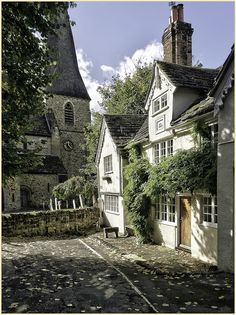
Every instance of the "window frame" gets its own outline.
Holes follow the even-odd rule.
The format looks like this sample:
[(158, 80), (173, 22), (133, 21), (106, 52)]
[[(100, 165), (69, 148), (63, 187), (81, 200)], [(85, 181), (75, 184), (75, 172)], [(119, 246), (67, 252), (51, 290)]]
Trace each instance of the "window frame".
[[(152, 102), (152, 115), (154, 115), (159, 112), (163, 110), (168, 107), (168, 94), (169, 93), (165, 92), (163, 94), (155, 98)], [(156, 105), (157, 104), (159, 105)]]
[(160, 195), (155, 199), (155, 203), (154, 220), (159, 222), (162, 223), (170, 225), (175, 225), (176, 227), (177, 221), (177, 212), (176, 199), (175, 197), (171, 197), (164, 195)]
[[(153, 149), (153, 162), (154, 164), (158, 164), (161, 160), (161, 158), (171, 156), (173, 156), (174, 148), (174, 146), (173, 139), (170, 139), (160, 142), (154, 144)], [(162, 152), (165, 152), (165, 155), (162, 154)]]
[[(104, 211), (110, 213), (115, 214), (119, 214), (119, 196), (114, 194), (104, 194)], [(107, 206), (108, 204), (108, 208)]]
[[(155, 120), (155, 130), (156, 134), (160, 133), (164, 131), (165, 131), (165, 115), (164, 115), (160, 117)], [(158, 124), (159, 124), (162, 123), (162, 127), (159, 127)]]
[[(103, 160), (104, 170), (104, 174), (108, 174), (113, 173), (113, 167), (112, 158), (112, 154), (106, 156), (104, 156)], [(108, 163), (106, 162), (107, 160), (108, 162)], [(109, 162), (110, 160), (110, 164)]]
[[(203, 195), (201, 199), (201, 205), (202, 225), (207, 226), (213, 227), (217, 228), (218, 224), (218, 211), (217, 196), (215, 195)], [(210, 219), (210, 221), (207, 221), (205, 216), (208, 216)]]

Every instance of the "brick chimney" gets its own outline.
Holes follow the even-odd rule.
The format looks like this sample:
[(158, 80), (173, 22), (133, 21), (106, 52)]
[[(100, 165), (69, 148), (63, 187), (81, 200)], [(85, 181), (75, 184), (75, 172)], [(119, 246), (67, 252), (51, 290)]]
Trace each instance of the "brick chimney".
[(183, 4), (180, 4), (171, 6), (171, 15), (169, 21), (169, 25), (164, 31), (162, 38), (162, 42), (164, 50), (164, 61), (178, 64), (183, 65), (192, 66), (192, 37), (193, 29), (190, 23), (184, 22), (184, 11)]

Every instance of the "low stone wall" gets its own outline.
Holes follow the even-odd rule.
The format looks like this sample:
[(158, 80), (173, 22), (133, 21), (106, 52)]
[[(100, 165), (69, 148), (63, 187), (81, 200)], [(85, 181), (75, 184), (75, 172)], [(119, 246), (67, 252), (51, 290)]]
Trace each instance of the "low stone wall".
[(99, 216), (99, 209), (95, 208), (85, 208), (81, 209), (68, 209), (64, 210), (44, 211), (37, 211), (18, 213), (14, 213), (2, 214), (2, 235), (6, 237), (11, 236), (40, 236), (49, 235), (72, 234), (79, 234), (85, 230), (90, 228), (95, 225), (98, 220)]

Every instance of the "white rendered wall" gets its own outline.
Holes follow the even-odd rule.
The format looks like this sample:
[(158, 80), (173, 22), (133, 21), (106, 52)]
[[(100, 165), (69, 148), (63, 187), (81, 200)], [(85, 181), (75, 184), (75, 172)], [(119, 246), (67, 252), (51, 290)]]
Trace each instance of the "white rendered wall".
[[(102, 200), (102, 209), (104, 212), (104, 220), (107, 225), (114, 227), (119, 227), (119, 232), (123, 234), (125, 229), (124, 226), (124, 216), (123, 197), (121, 194), (121, 183), (122, 185), (121, 176), (121, 164), (120, 155), (112, 138), (109, 132), (108, 128), (106, 128), (105, 132), (103, 145), (101, 151), (101, 155), (98, 167), (99, 173), (99, 185), (100, 197)], [(118, 196), (118, 204), (119, 212), (117, 213), (104, 210), (104, 201), (104, 194), (113, 194)], [(108, 174), (104, 174), (104, 157), (108, 156), (112, 154), (112, 171)], [(107, 175), (110, 177), (110, 181), (102, 178)]]

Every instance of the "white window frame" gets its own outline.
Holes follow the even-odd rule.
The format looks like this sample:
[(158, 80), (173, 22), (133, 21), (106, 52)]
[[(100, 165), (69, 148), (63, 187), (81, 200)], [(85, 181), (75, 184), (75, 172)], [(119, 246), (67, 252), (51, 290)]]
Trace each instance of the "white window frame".
[(119, 200), (118, 195), (110, 194), (104, 194), (104, 208), (105, 212), (110, 212), (115, 214), (119, 214), (119, 206), (118, 204)]
[(163, 116), (155, 120), (155, 128), (156, 134), (157, 134), (164, 131), (165, 129), (165, 115), (163, 115)]
[(168, 107), (168, 96), (166, 91), (165, 93), (160, 96), (156, 98), (152, 101), (152, 113), (153, 115), (157, 113), (167, 107)]
[(172, 155), (173, 155), (173, 139), (168, 139), (170, 140), (162, 141), (164, 142), (155, 143), (153, 147), (153, 162), (154, 164), (158, 164), (160, 161), (162, 157), (166, 157)]
[(155, 205), (154, 220), (156, 221), (165, 223), (171, 225), (176, 225), (177, 215), (177, 213), (176, 208), (177, 210), (176, 204), (175, 197), (169, 197), (164, 195), (160, 195), (162, 196), (157, 197), (155, 201)]
[(104, 174), (108, 174), (113, 172), (112, 157), (112, 153), (111, 155), (105, 156), (103, 160), (104, 164)]
[[(207, 195), (203, 195), (202, 198), (201, 202), (202, 214), (202, 224), (206, 226), (217, 227), (218, 223), (218, 213), (217, 196)], [(208, 220), (207, 218), (208, 216)]]

